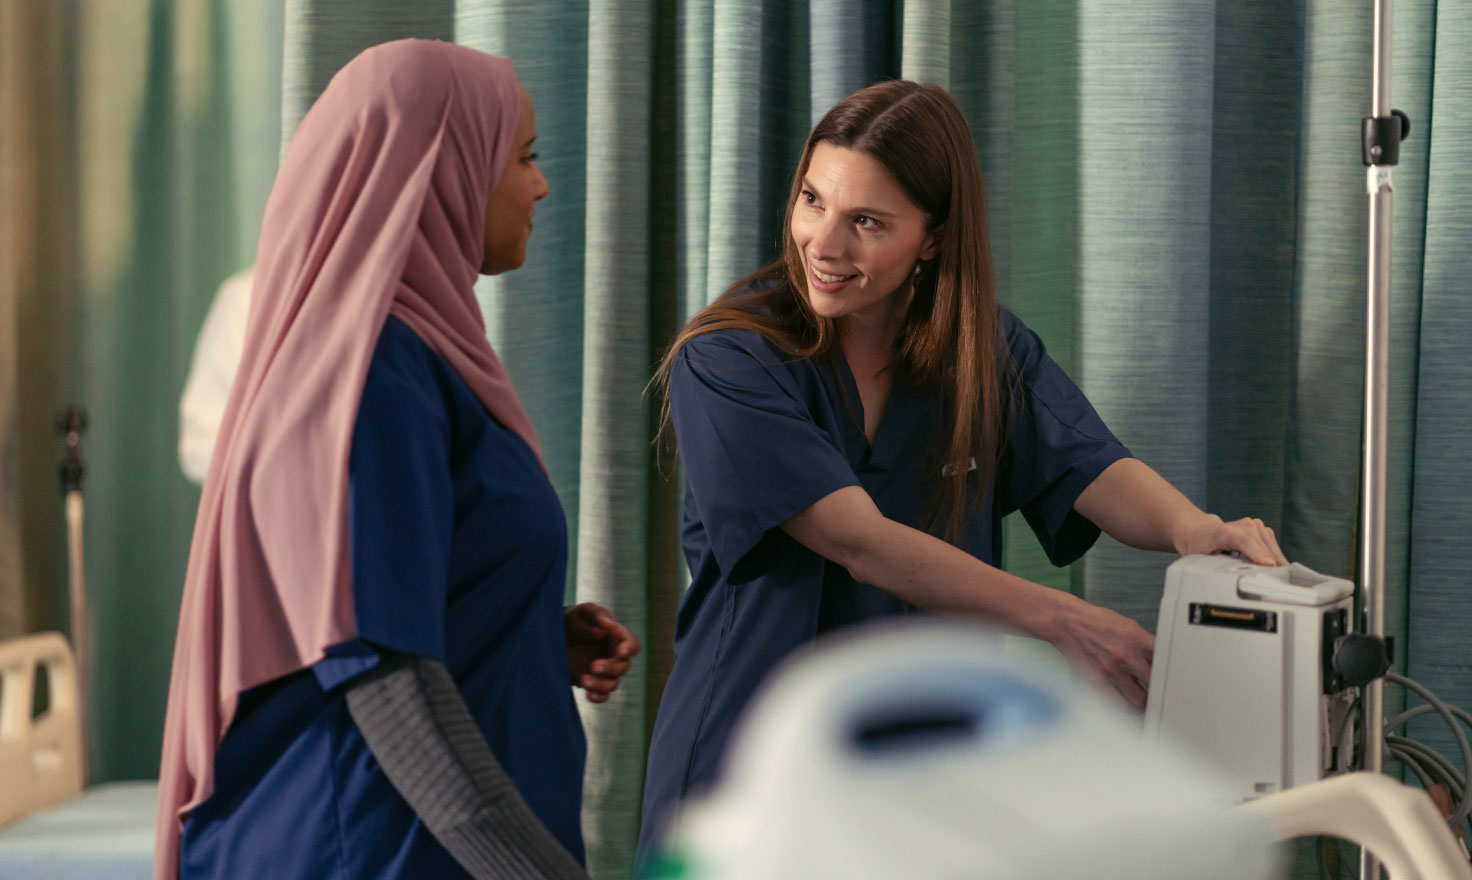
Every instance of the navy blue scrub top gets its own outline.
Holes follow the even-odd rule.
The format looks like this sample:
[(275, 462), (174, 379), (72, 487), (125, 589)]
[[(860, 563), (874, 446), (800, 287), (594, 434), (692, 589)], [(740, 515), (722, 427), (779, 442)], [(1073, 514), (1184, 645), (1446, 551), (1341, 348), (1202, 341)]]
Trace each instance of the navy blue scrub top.
[[(674, 662), (655, 722), (646, 776), (640, 849), (643, 853), (656, 838), (677, 801), (711, 782), (734, 723), (764, 675), (788, 653), (836, 627), (904, 611), (905, 603), (880, 589), (854, 581), (846, 570), (803, 547), (778, 526), (837, 489), (862, 485), (885, 517), (921, 529), (929, 490), (934, 485), (932, 441), (941, 425), (940, 401), (897, 376), (872, 448), (864, 435), (860, 394), (843, 356), (798, 359), (775, 348), (756, 332), (721, 330), (695, 337), (680, 350), (670, 378), (670, 404), (686, 486), (682, 543), (692, 580), (678, 610)], [(1006, 425), (1006, 444), (992, 488), (957, 544), (984, 562), (1000, 564), (1003, 516), (1020, 509), (1054, 564), (1067, 565), (1087, 551), (1100, 531), (1072, 509), (1075, 499), (1106, 467), (1129, 454), (1034, 334), (1014, 316), (1003, 311), (1003, 330), (1019, 384)]]
[(576, 858), (583, 859), (580, 818), (585, 744), (569, 681), (562, 617), (567, 541), (561, 506), (536, 456), (519, 436), (496, 423), (450, 365), (397, 318), (389, 317), (377, 343), (357, 416), (350, 459), (353, 597), (358, 639), (335, 647), (315, 666), (247, 691), (215, 759), (215, 792), (186, 818), (179, 870), (182, 878), (383, 878), (468, 877), (387, 780), (347, 711), (343, 685), (376, 665), (385, 651), (444, 661), (492, 750), (536, 815)]

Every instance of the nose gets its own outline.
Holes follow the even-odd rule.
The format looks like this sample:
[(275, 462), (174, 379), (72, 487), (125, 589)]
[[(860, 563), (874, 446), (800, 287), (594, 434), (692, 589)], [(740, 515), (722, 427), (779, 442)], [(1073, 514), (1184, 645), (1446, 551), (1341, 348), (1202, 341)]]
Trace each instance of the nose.
[(537, 168), (537, 179), (534, 200), (539, 201), (547, 196), (549, 191), (549, 185), (545, 177), (540, 168)]
[(830, 213), (817, 223), (808, 244), (809, 259), (838, 261), (844, 258), (846, 250), (846, 228), (842, 218)]

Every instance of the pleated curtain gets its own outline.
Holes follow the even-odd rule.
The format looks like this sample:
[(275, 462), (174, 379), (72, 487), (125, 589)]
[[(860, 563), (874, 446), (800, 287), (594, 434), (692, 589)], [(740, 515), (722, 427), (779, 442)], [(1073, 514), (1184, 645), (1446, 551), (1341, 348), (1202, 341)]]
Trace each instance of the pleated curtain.
[[(645, 387), (668, 338), (689, 315), (777, 252), (785, 193), (806, 131), (838, 98), (879, 79), (901, 76), (945, 84), (967, 112), (982, 163), (1002, 299), (1035, 329), (1128, 446), (1205, 508), (1226, 517), (1260, 516), (1277, 530), (1288, 556), (1332, 575), (1353, 575), (1357, 534), (1367, 214), (1358, 125), (1369, 112), (1371, 13), (1369, 0), (1052, 0), (746, 0), (416, 0), (151, 0), (144, 16), (85, 45), (135, 59), (108, 183), (122, 193), (133, 236), (120, 252), (82, 247), (76, 333), (56, 332), (52, 370), (94, 414), (89, 562), (98, 616), (94, 741), (102, 776), (143, 775), (155, 766), (167, 667), (194, 499), (173, 464), (174, 411), (192, 339), (217, 281), (248, 262), (271, 171), (295, 124), (335, 70), (368, 44), (409, 36), (450, 40), (511, 57), (537, 105), (540, 163), (550, 184), (523, 269), (483, 282), (478, 290), (492, 336), (535, 421), (575, 541), (567, 600), (603, 602), (639, 631), (647, 649), (612, 703), (582, 708), (590, 745), (584, 826), (594, 876), (627, 876), (637, 824), (645, 745), (669, 662), (675, 608), (686, 574), (677, 548), (679, 473), (652, 446), (659, 408)], [(1396, 664), (1452, 702), (1472, 707), (1472, 591), (1464, 584), (1472, 559), (1472, 341), (1472, 7), (1432, 0), (1396, 2), (1393, 100), (1414, 122), (1395, 175), (1387, 625), (1396, 639)], [(1052, 569), (1024, 524), (1007, 523), (1007, 568), (1130, 614), (1152, 628), (1168, 555), (1129, 550), (1107, 539), (1070, 570)], [(25, 543), (31, 593), (64, 596), (54, 542)], [(32, 599), (32, 623), (52, 625), (65, 599)], [(1452, 740), (1429, 723), (1415, 734), (1446, 750)], [(67, 0), (78, 13), (99, 14), (104, 0)], [(51, 464), (31, 452), (25, 472)], [(102, 197), (81, 186), (83, 209)]]
[(83, 541), (89, 597), (91, 771), (95, 782), (157, 775), (164, 701), (183, 576), (199, 493), (180, 473), (177, 455), (178, 403), (196, 335), (219, 281), (251, 261), (280, 143), (283, 0), (52, 0), (0, 3), (0, 93), (4, 111), (0, 243), (0, 329), (12, 322), (0, 347), (0, 468), (0, 545), (0, 579), (20, 578), (15, 591), (0, 583), (0, 601), (19, 595), (18, 608), (0, 608), (0, 623), (19, 618), (21, 631), (68, 630), (66, 535), (57, 472), (63, 449), (52, 418), (64, 406), (81, 405), (90, 416), (82, 441), (86, 513)]
[[(783, 198), (806, 131), (835, 100), (878, 79), (900, 76), (946, 85), (966, 110), (983, 164), (1002, 298), (1039, 332), (1128, 446), (1206, 508), (1227, 517), (1261, 516), (1277, 529), (1289, 556), (1330, 574), (1353, 575), (1357, 524), (1367, 221), (1357, 130), (1368, 110), (1371, 8), (1368, 2), (945, 2), (620, 2), (542, 5), (461, 0), (419, 20), (422, 33), (513, 56), (539, 105), (545, 166), (552, 186), (526, 268), (484, 286), (493, 333), (549, 442), (551, 468), (578, 538), (571, 599), (603, 601), (644, 629), (649, 652), (617, 703), (584, 711), (592, 745), (585, 822), (595, 874), (614, 877), (629, 862), (644, 745), (669, 657), (670, 622), (684, 574), (673, 540), (677, 495), (651, 456), (652, 402), (642, 395), (651, 367), (676, 324), (777, 251)], [(1470, 65), (1466, 15), (1426, 0), (1396, 3), (1395, 103), (1417, 121), (1396, 176), (1387, 626), (1403, 648), (1397, 662), (1463, 704), (1472, 696), (1460, 634), (1472, 620), (1472, 600), (1456, 587), (1458, 529), (1469, 517), (1468, 468), (1457, 459), (1469, 406), (1417, 406), (1422, 375), (1435, 370), (1434, 397), (1472, 393), (1464, 362), (1457, 234), (1455, 184), (1460, 165), (1436, 152), (1464, 148), (1446, 128)], [(1070, 572), (1050, 568), (1024, 525), (1008, 523), (1008, 568), (1126, 612), (1153, 627), (1167, 556), (1130, 550), (1107, 539)], [(359, 2), (351, 12), (372, 31), (356, 39), (335, 26), (311, 42), (359, 45), (406, 34), (405, 23)], [(339, 5), (304, 1), (289, 12), (287, 57), (299, 59), (290, 23)], [(1428, 726), (1421, 734), (1446, 747), (1451, 740)]]

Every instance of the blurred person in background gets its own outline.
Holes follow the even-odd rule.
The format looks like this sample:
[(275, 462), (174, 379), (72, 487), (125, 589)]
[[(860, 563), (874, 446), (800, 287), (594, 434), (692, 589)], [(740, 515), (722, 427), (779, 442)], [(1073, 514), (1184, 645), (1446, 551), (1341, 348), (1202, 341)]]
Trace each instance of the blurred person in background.
[(204, 482), (229, 394), (241, 357), (249, 308), (253, 271), (247, 268), (227, 278), (217, 290), (196, 341), (184, 390), (180, 402), (179, 457), (181, 468), (186, 477), (198, 485)]

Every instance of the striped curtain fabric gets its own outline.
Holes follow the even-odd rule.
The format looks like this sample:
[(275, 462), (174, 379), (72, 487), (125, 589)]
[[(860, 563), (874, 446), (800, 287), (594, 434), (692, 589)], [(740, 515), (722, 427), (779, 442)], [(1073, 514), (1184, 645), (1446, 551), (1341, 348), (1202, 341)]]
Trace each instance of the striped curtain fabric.
[[(1225, 517), (1260, 516), (1276, 529), (1289, 556), (1330, 574), (1352, 574), (1357, 525), (1367, 213), (1357, 131), (1369, 108), (1370, 3), (1359, 0), (1147, 0), (1129, 5), (1099, 0), (594, 0), (550, 4), (528, 0), (148, 0), (137, 15), (89, 37), (76, 65), (85, 130), (117, 133), (113, 155), (92, 158), (79, 204), (88, 238), (71, 270), (80, 273), (75, 335), (59, 339), (50, 366), (94, 413), (89, 564), (98, 615), (97, 770), (104, 778), (148, 773), (154, 765), (193, 498), (173, 467), (174, 410), (192, 338), (218, 280), (248, 262), (275, 159), (306, 108), (337, 68), (367, 45), (408, 36), (450, 40), (511, 57), (537, 104), (541, 165), (550, 183), (524, 269), (483, 282), (479, 292), (491, 333), (535, 421), (576, 543), (567, 599), (603, 602), (638, 629), (647, 649), (615, 701), (583, 712), (591, 746), (584, 825), (595, 877), (627, 877), (637, 825), (645, 745), (665, 673), (684, 565), (677, 548), (679, 477), (654, 454), (658, 407), (644, 389), (665, 343), (685, 318), (776, 253), (785, 193), (806, 131), (841, 96), (881, 78), (904, 76), (946, 85), (968, 113), (985, 177), (1003, 301), (1037, 330), (1126, 444), (1204, 507)], [(1471, 381), (1472, 259), (1472, 9), (1434, 0), (1398, 0), (1395, 9), (1394, 103), (1414, 120), (1396, 177), (1392, 316), (1389, 626), (1397, 641), (1396, 664), (1456, 704), (1472, 706), (1472, 668), (1463, 644), (1472, 616), (1466, 533), (1472, 530)], [(1107, 539), (1069, 571), (1050, 568), (1024, 525), (1008, 523), (1007, 567), (1153, 623), (1167, 555), (1128, 550)], [(60, 581), (32, 586), (39, 628), (60, 610)], [(128, 101), (86, 103), (109, 75), (128, 85)], [(56, 545), (34, 540), (21, 548), (43, 564)], [(132, 223), (120, 246), (106, 212)], [(1416, 734), (1446, 748), (1451, 739), (1430, 725)], [(101, 16), (107, 0), (68, 0)], [(41, 467), (36, 445), (16, 467)]]

